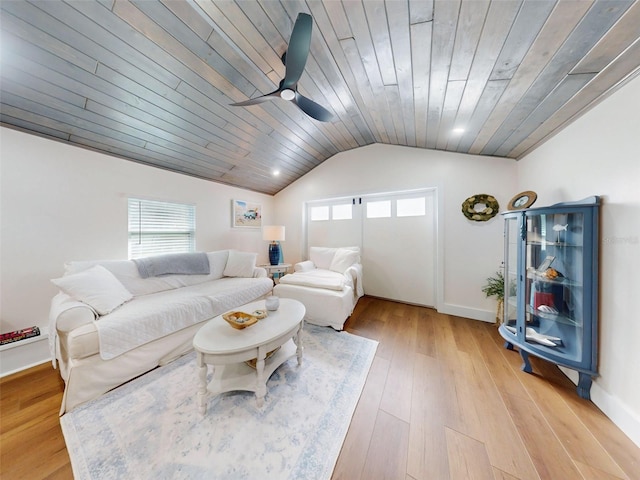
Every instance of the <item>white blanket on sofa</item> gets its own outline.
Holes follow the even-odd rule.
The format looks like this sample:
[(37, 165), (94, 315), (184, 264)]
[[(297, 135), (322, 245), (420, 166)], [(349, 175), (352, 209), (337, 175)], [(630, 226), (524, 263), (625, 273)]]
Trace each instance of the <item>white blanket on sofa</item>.
[(316, 269), (308, 271), (299, 271), (289, 275), (286, 275), (279, 280), (281, 284), (295, 285), (333, 290), (339, 291), (344, 289), (346, 281), (345, 275), (330, 270), (320, 269)]
[[(252, 301), (265, 295), (271, 291), (273, 286), (272, 280), (268, 278), (236, 278), (226, 277), (215, 281), (139, 296), (108, 314), (94, 320), (99, 338), (101, 359), (107, 360), (118, 356), (133, 349), (182, 329), (214, 317), (234, 308)], [(76, 303), (69, 303), (70, 308), (77, 307)], [(55, 329), (55, 320), (51, 328)]]
[(107, 360), (144, 344), (205, 320), (212, 318), (240, 305), (247, 303), (270, 292), (273, 285), (270, 278), (224, 278), (219, 280), (139, 297), (108, 315), (99, 318), (96, 322), (99, 337), (101, 358)]

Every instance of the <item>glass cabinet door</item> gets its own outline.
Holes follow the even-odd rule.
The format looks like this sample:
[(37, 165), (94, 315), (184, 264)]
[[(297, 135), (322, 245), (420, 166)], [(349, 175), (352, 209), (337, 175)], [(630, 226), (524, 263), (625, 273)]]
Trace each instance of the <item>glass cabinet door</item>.
[(538, 349), (547, 350), (550, 355), (569, 362), (580, 363), (583, 357), (582, 346), (584, 342), (583, 333), (583, 292), (584, 264), (583, 251), (584, 213), (578, 212), (539, 214), (526, 216), (526, 236), (524, 258), (526, 273), (523, 288), (523, 298), (526, 303), (525, 312), (525, 341)]
[(518, 263), (519, 225), (522, 217), (510, 217), (505, 219), (505, 251), (506, 253), (504, 263), (504, 304), (503, 302), (504, 314), (503, 322), (507, 327), (508, 331), (516, 335), (516, 326), (518, 313), (517, 294)]

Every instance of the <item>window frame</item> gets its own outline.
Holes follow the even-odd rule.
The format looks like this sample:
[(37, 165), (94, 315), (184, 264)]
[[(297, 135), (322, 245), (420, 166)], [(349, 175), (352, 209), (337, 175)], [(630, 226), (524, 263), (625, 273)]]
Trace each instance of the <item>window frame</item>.
[(187, 253), (196, 251), (196, 205), (192, 204), (137, 197), (127, 197), (127, 213), (128, 221), (127, 234), (128, 258), (133, 259), (168, 253)]

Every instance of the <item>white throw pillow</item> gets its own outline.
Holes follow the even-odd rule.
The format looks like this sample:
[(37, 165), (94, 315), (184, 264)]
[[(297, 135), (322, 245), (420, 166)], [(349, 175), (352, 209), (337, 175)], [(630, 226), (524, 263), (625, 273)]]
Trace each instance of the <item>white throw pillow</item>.
[(56, 279), (50, 280), (63, 291), (75, 299), (91, 306), (99, 315), (106, 315), (118, 307), (132, 298), (132, 295), (114, 275), (104, 267), (99, 264), (83, 271)]
[(329, 269), (334, 256), (337, 250), (336, 248), (326, 247), (310, 247), (309, 252), (309, 258), (315, 265), (319, 269)]
[(223, 273), (227, 263), (229, 254), (229, 250), (220, 250), (222, 251), (207, 252), (210, 268), (210, 275), (212, 280), (218, 279), (223, 277)]
[(359, 258), (359, 252), (342, 248), (339, 248), (336, 252), (329, 268), (331, 270), (338, 273), (344, 273), (349, 267), (358, 262)]
[(230, 250), (229, 254), (223, 275), (227, 277), (252, 277), (256, 263), (257, 257), (257, 253), (241, 252)]
[(301, 262), (299, 262), (294, 265), (294, 271), (297, 272), (307, 272), (311, 271), (315, 269), (315, 266), (313, 262), (309, 260)]

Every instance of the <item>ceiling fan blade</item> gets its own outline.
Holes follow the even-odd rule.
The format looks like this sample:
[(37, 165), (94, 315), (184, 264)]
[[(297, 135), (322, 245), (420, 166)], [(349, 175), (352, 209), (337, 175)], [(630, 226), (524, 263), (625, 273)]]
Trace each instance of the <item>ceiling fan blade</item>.
[(296, 92), (296, 96), (294, 100), (293, 100), (303, 112), (315, 119), (319, 121), (325, 122), (329, 122), (333, 120), (334, 116), (332, 113), (320, 105), (304, 96)]
[(286, 53), (283, 57), (285, 61), (286, 72), (282, 88), (295, 90), (295, 87), (303, 72), (307, 59), (310, 47), (313, 22), (310, 15), (303, 13), (299, 13), (294, 26)]
[(244, 101), (230, 104), (232, 106), (248, 106), (258, 104), (271, 100), (275, 98), (280, 98), (279, 92), (281, 91), (277, 90), (265, 95)]

